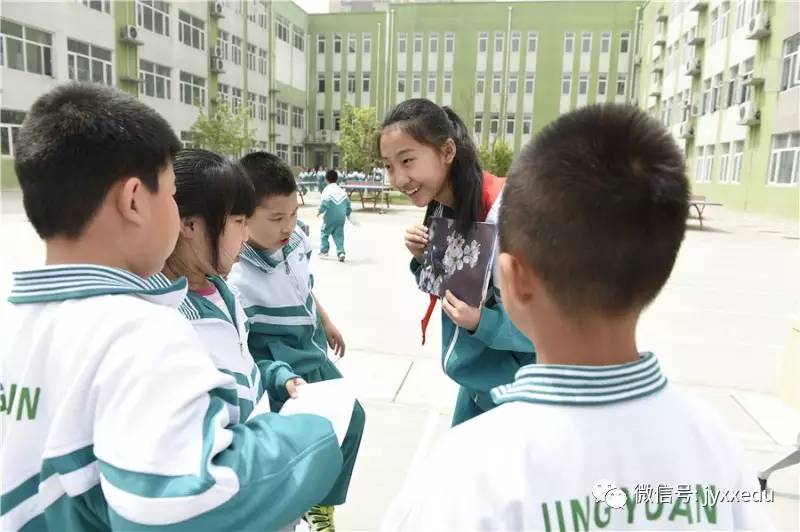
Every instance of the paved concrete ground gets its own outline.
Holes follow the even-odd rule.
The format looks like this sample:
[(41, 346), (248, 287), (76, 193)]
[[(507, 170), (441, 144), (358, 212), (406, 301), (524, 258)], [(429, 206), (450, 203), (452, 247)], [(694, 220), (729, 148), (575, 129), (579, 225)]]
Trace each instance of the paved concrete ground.
[[(787, 455), (800, 430), (800, 416), (777, 398), (778, 381), (793, 314), (797, 314), (800, 291), (800, 258), (797, 223), (717, 209), (709, 210), (705, 230), (700, 231), (693, 220), (671, 280), (655, 304), (644, 314), (639, 333), (639, 348), (656, 352), (671, 382), (701, 396), (723, 415), (741, 440), (754, 467), (760, 469)], [(442, 374), (439, 364), (439, 320), (431, 321), (428, 346), (420, 346), (419, 323), (428, 299), (417, 290), (407, 269), (408, 255), (401, 241), (405, 227), (420, 220), (423, 212), (411, 207), (394, 207), (383, 215), (357, 207), (353, 216), (361, 226), (346, 226), (347, 263), (313, 258), (318, 297), (346, 338), (347, 355), (338, 365), (355, 384), (367, 412), (367, 426), (347, 505), (338, 511), (339, 530), (374, 530), (412, 464), (422, 459), (448, 426), (456, 387)], [(21, 212), (18, 195), (6, 193), (0, 203), (0, 245), (3, 250), (0, 266), (0, 295), (9, 291), (9, 270), (41, 263), (44, 250)], [(800, 466), (775, 473), (770, 481), (777, 494), (771, 509), (775, 526), (785, 530), (800, 530)], [(319, 220), (314, 217), (318, 194), (312, 193), (300, 215), (311, 227), (313, 242), (319, 242)]]

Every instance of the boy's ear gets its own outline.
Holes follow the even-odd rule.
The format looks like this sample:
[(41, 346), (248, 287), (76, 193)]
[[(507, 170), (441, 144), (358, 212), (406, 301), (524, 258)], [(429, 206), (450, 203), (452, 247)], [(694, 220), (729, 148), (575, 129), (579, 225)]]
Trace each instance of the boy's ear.
[(149, 192), (142, 181), (137, 177), (129, 177), (122, 180), (111, 190), (110, 194), (114, 194), (115, 205), (119, 213), (125, 221), (137, 225), (141, 225), (144, 223), (149, 207), (144, 195)]
[(499, 255), (499, 262), (501, 285), (501, 292), (503, 295), (503, 299), (511, 299), (516, 307), (524, 306), (530, 303), (534, 296), (535, 278), (535, 274), (527, 264), (514, 254), (504, 252)]
[(189, 239), (193, 239), (197, 234), (199, 230), (199, 219), (193, 216), (189, 216), (181, 219), (180, 235), (184, 238)]

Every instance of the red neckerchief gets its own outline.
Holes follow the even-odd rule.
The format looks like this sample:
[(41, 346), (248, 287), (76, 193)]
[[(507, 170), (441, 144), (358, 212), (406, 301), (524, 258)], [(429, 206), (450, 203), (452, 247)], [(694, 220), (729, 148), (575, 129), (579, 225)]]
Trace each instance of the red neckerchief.
[[(499, 196), (505, 183), (505, 178), (498, 177), (484, 170), (482, 177), (482, 188), (480, 221), (485, 221), (492, 207)], [(426, 313), (421, 321), (422, 337), (422, 346), (426, 341), (426, 332), (430, 319), (435, 308), (438, 298), (437, 296), (429, 294), (430, 301)]]

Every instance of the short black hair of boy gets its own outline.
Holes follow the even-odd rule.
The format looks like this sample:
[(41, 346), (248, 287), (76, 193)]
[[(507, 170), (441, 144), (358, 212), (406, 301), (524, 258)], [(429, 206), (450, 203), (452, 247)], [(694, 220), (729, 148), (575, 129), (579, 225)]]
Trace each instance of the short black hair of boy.
[(257, 203), (267, 196), (286, 196), (297, 192), (298, 188), (296, 181), (289, 166), (277, 155), (264, 151), (257, 151), (246, 155), (240, 160), (240, 164), (244, 169), (254, 186)]
[(328, 170), (325, 176), (326, 182), (331, 183), (337, 183), (339, 178), (339, 176), (336, 170)]
[(228, 217), (234, 215), (252, 216), (256, 205), (253, 185), (238, 164), (222, 156), (210, 151), (201, 149), (185, 149), (176, 154), (174, 165), (176, 180), (176, 191), (175, 198), (181, 218), (196, 216), (203, 220), (207, 230), (212, 256), (212, 265), (218, 270), (219, 258), (219, 240), (224, 230)]
[(654, 119), (631, 105), (611, 105), (585, 107), (564, 115), (548, 125), (524, 147), (510, 169), (500, 211), (500, 248), (521, 257), (533, 267), (563, 312), (578, 318), (596, 314), (618, 316), (643, 308), (655, 298), (670, 276), (685, 233), (689, 196), (684, 157), (669, 132)]
[(154, 110), (126, 93), (99, 84), (69, 83), (57, 87), (37, 99), (31, 108), (19, 132), (15, 145), (15, 168), (22, 191), (26, 214), (40, 237), (45, 239), (57, 236), (77, 238), (98, 210), (111, 187), (121, 179), (128, 177), (139, 177), (150, 192), (158, 192), (158, 174), (167, 166), (182, 145), (166, 120)]

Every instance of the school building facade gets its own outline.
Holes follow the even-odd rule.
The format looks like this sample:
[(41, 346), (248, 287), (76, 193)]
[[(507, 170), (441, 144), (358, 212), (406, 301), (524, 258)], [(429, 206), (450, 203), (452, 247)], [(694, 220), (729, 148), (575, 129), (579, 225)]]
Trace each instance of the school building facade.
[[(540, 128), (563, 112), (597, 102), (632, 102), (652, 112), (667, 124), (685, 149), (695, 191), (735, 208), (793, 216), (798, 214), (798, 116), (797, 49), (786, 55), (798, 31), (785, 3), (748, 0), (697, 2), (559, 2), (555, 1), (497, 2), (388, 3), (377, 11), (309, 15), (291, 1), (237, 0), (174, 2), (154, 0), (71, 0), (57, 3), (5, 2), (0, 33), (2, 86), (1, 157), (2, 187), (17, 187), (13, 169), (13, 140), (25, 113), (38, 96), (60, 82), (75, 78), (109, 84), (135, 94), (165, 116), (186, 145), (192, 145), (190, 129), (202, 107), (208, 112), (221, 101), (235, 107), (248, 104), (257, 149), (273, 150), (293, 166), (340, 166), (339, 123), (343, 104), (375, 107), (379, 119), (397, 103), (411, 97), (425, 97), (453, 107), (472, 128), (479, 145), (503, 140), (516, 151)], [(760, 78), (737, 85), (761, 106), (759, 125), (736, 125), (740, 104), (708, 113), (690, 112), (684, 121), (684, 101), (703, 98), (706, 77), (717, 89), (736, 63), (738, 79), (746, 74), (749, 58)], [(747, 22), (757, 13), (767, 12), (772, 32), (767, 37), (749, 40), (735, 19), (741, 2)], [(683, 75), (689, 53), (703, 54), (700, 75)], [(715, 42), (698, 46), (698, 37), (710, 33), (714, 13)], [(781, 90), (785, 58), (792, 73), (786, 90)], [(718, 37), (723, 3), (727, 8), (725, 37)]]

